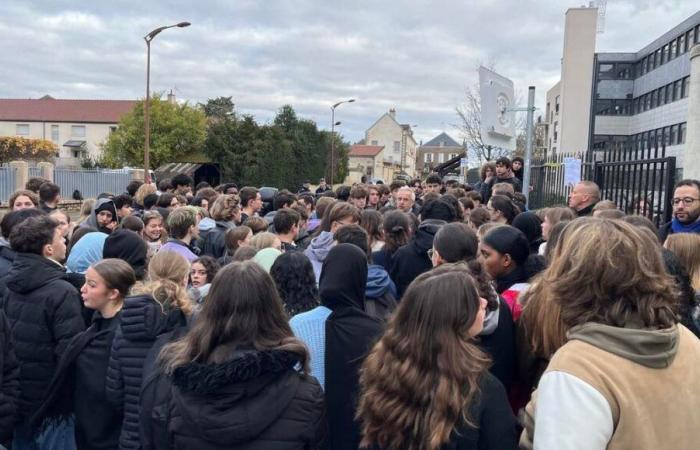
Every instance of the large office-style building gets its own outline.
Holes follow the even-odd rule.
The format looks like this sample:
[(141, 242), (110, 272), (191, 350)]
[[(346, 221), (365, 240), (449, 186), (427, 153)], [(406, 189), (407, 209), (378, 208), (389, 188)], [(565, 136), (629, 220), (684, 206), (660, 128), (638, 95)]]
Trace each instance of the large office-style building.
[[(682, 167), (683, 148), (686, 139), (688, 115), (688, 101), (690, 82), (689, 50), (700, 42), (700, 11), (667, 31), (639, 51), (620, 53), (595, 52), (597, 9), (593, 8), (575, 8), (567, 11), (564, 50), (562, 62), (562, 79), (547, 94), (547, 147), (549, 151), (563, 151), (567, 152), (589, 150), (600, 152), (623, 148), (645, 147), (654, 144), (665, 145), (667, 156), (677, 156), (677, 166)], [(582, 71), (588, 80), (580, 80)]]

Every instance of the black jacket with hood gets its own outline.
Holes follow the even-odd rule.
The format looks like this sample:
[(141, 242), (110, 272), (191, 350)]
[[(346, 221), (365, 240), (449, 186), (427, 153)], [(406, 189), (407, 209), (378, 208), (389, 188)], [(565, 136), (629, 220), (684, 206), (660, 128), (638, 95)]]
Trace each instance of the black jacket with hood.
[(416, 232), (414, 240), (408, 244), (398, 249), (393, 256), (393, 263), (390, 272), (390, 276), (396, 285), (398, 297), (400, 298), (413, 280), (418, 276), (432, 268), (432, 263), (430, 258), (428, 252), (433, 246), (434, 237), (442, 226), (446, 223), (445, 221), (433, 219), (423, 221)]
[(203, 232), (197, 244), (197, 245), (201, 250), (201, 255), (205, 255), (210, 256), (216, 259), (223, 257), (226, 253), (226, 248), (225, 235), (228, 230), (234, 227), (233, 222), (221, 221), (215, 221), (215, 227)]
[(9, 443), (12, 439), (15, 422), (17, 418), (17, 404), (20, 392), (19, 387), (19, 366), (15, 355), (13, 342), (9, 324), (3, 312), (0, 309), (0, 446), (4, 445), (10, 448)]
[(326, 448), (326, 420), (322, 389), (314, 378), (299, 373), (295, 368), (299, 362), (298, 356), (286, 350), (271, 350), (265, 351), (248, 350), (234, 352), (227, 362), (206, 364), (191, 362), (176, 368), (170, 377), (159, 370), (145, 382), (141, 400), (141, 431), (143, 450), (188, 449), (206, 450), (223, 449), (264, 449), (273, 450)]
[(113, 341), (107, 373), (106, 392), (108, 401), (117, 407), (123, 405), (124, 413), (119, 449), (140, 449), (139, 426), (139, 398), (144, 372), (144, 365), (147, 357), (159, 336), (186, 325), (186, 320), (182, 311), (175, 309), (165, 314), (162, 306), (150, 295), (141, 295), (126, 298), (121, 313), (121, 322)]
[(3, 308), (10, 324), (14, 341), (17, 358), (20, 362), (20, 378), (21, 394), (19, 404), (20, 420), (27, 422), (43, 401), (59, 360), (73, 337), (84, 330), (85, 326), (81, 313), (81, 302), (78, 291), (64, 279), (65, 269), (59, 264), (40, 255), (25, 253), (17, 253), (12, 268), (5, 279), (7, 288), (3, 300)]

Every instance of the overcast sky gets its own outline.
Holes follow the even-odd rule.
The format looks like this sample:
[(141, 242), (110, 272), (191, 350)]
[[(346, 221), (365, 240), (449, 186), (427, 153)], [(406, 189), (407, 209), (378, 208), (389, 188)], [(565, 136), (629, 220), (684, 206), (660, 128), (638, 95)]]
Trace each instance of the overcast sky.
[[(543, 107), (544, 92), (559, 79), (565, 10), (588, 2), (571, 0), (557, 1), (483, 0), (479, 1), (437, 0), (385, 1), (271, 0), (125, 1), (4, 0), (0, 4), (0, 98), (36, 98), (46, 94), (61, 98), (133, 99), (145, 96), (145, 45), (142, 37), (153, 28), (185, 20), (193, 22), (190, 28), (166, 30), (153, 41), (151, 84), (153, 92), (173, 89), (178, 98), (200, 103), (217, 96), (232, 96), (238, 111), (252, 114), (261, 122), (269, 121), (281, 105), (291, 103), (300, 116), (314, 120), (324, 129), (330, 126), (330, 104), (353, 96), (358, 102), (338, 107), (336, 119), (343, 122), (339, 130), (351, 142), (362, 138), (366, 128), (391, 107), (396, 107), (399, 122), (419, 125), (415, 130), (418, 139), (427, 140), (443, 130), (460, 139), (452, 125), (456, 122), (455, 107), (462, 102), (465, 87), (475, 84), (478, 64), (492, 64), (498, 72), (513, 79), (517, 90), (525, 93), (530, 83), (538, 88), (538, 106)], [(699, 9), (696, 2), (687, 0), (610, 0), (607, 7), (606, 32), (598, 36), (597, 51), (637, 51)]]

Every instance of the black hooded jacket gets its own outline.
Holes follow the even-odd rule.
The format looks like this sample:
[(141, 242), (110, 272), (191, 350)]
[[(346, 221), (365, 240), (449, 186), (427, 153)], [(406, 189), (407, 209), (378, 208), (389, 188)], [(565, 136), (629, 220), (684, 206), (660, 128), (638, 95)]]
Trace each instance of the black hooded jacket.
[(358, 448), (360, 440), (360, 427), (355, 418), (359, 389), (359, 371), (364, 360), (382, 333), (383, 327), (381, 321), (368, 315), (364, 310), (365, 291), (368, 275), (366, 255), (357, 247), (351, 244), (339, 244), (332, 248), (324, 262), (319, 284), (319, 293), (321, 304), (332, 311), (325, 323), (325, 351), (324, 355), (325, 371), (325, 394), (328, 416), (330, 439), (330, 448), (336, 450), (354, 450)]
[(0, 313), (0, 445), (4, 445), (10, 448), (9, 442), (12, 438), (15, 422), (17, 418), (17, 404), (20, 392), (19, 387), (19, 366), (15, 354), (9, 323), (1, 310)]
[(391, 278), (396, 285), (398, 297), (401, 298), (411, 282), (418, 276), (432, 268), (432, 262), (428, 254), (428, 250), (432, 249), (434, 238), (439, 230), (446, 222), (441, 220), (429, 219), (421, 223), (412, 242), (399, 248), (394, 254), (392, 266), (389, 272)]
[(216, 259), (223, 257), (226, 252), (226, 246), (225, 235), (228, 230), (232, 228), (232, 223), (224, 221), (215, 221), (215, 227), (203, 232), (201, 237), (197, 244), (197, 245), (201, 250), (201, 255), (205, 255), (210, 256)]
[(81, 315), (81, 301), (77, 290), (63, 279), (66, 270), (57, 263), (39, 255), (24, 253), (17, 253), (11, 269), (5, 279), (7, 289), (3, 299), (3, 308), (10, 324), (14, 341), (17, 358), (20, 362), (20, 378), (21, 394), (19, 404), (20, 420), (27, 422), (43, 401), (59, 360), (73, 337), (84, 330), (85, 326)]
[(127, 297), (121, 312), (121, 323), (116, 332), (112, 346), (107, 374), (106, 392), (108, 401), (117, 407), (123, 405), (124, 415), (120, 439), (120, 449), (136, 449), (140, 448), (139, 427), (139, 397), (144, 372), (143, 367), (147, 356), (159, 336), (186, 325), (185, 315), (179, 310), (172, 310), (168, 313), (163, 312), (163, 307), (148, 295)]
[(15, 251), (8, 246), (2, 245), (0, 248), (0, 278), (6, 276), (12, 266), (14, 259), (15, 255)]
[(170, 377), (159, 370), (145, 382), (141, 402), (142, 450), (189, 449), (205, 450), (224, 449), (326, 449), (326, 422), (322, 388), (314, 378), (300, 373), (294, 368), (299, 362), (298, 356), (288, 351), (280, 350), (256, 351), (234, 351), (227, 362), (206, 364), (191, 362), (176, 368)]
[(108, 236), (104, 242), (103, 253), (103, 258), (115, 258), (124, 260), (134, 269), (137, 279), (142, 279), (144, 275), (148, 248), (146, 243), (136, 232), (125, 229), (117, 229)]

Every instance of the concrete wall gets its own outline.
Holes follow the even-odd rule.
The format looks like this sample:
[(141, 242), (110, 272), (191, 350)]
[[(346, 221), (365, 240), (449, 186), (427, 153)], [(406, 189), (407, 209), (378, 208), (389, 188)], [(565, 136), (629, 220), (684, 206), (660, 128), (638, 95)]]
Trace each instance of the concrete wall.
[(545, 145), (549, 152), (559, 149), (559, 140), (554, 141), (554, 123), (557, 122), (558, 124), (559, 137), (561, 134), (561, 107), (557, 112), (556, 105), (556, 97), (561, 95), (561, 82), (559, 82), (546, 92), (546, 114), (545, 121), (548, 125)]
[(632, 135), (651, 130), (680, 123), (686, 122), (688, 115), (688, 110), (689, 98), (685, 98), (632, 116), (595, 116), (595, 123), (594, 134), (599, 135)]
[[(375, 145), (384, 146), (383, 155), (383, 161), (395, 164), (401, 164), (401, 143), (403, 130), (396, 120), (389, 115), (391, 114), (385, 114), (371, 127), (366, 131), (365, 140), (365, 145)], [(406, 142), (406, 172), (411, 175), (415, 175), (416, 160), (417, 150), (415, 141), (408, 135)], [(395, 142), (398, 148), (395, 152)]]
[[(43, 122), (13, 122), (0, 121), (0, 136), (16, 136), (16, 124), (29, 124), (29, 135), (23, 137), (35, 139), (41, 139), (52, 140), (52, 125), (58, 126), (58, 139), (53, 141), (59, 148), (59, 157), (56, 161), (56, 166), (80, 166), (80, 158), (73, 158), (73, 149), (61, 146), (68, 140), (86, 140), (87, 157), (98, 158), (102, 152), (101, 146), (106, 140), (110, 133), (110, 127), (115, 127), (119, 124), (75, 123)], [(72, 125), (81, 126), (85, 126), (85, 137), (74, 136), (72, 132)]]

